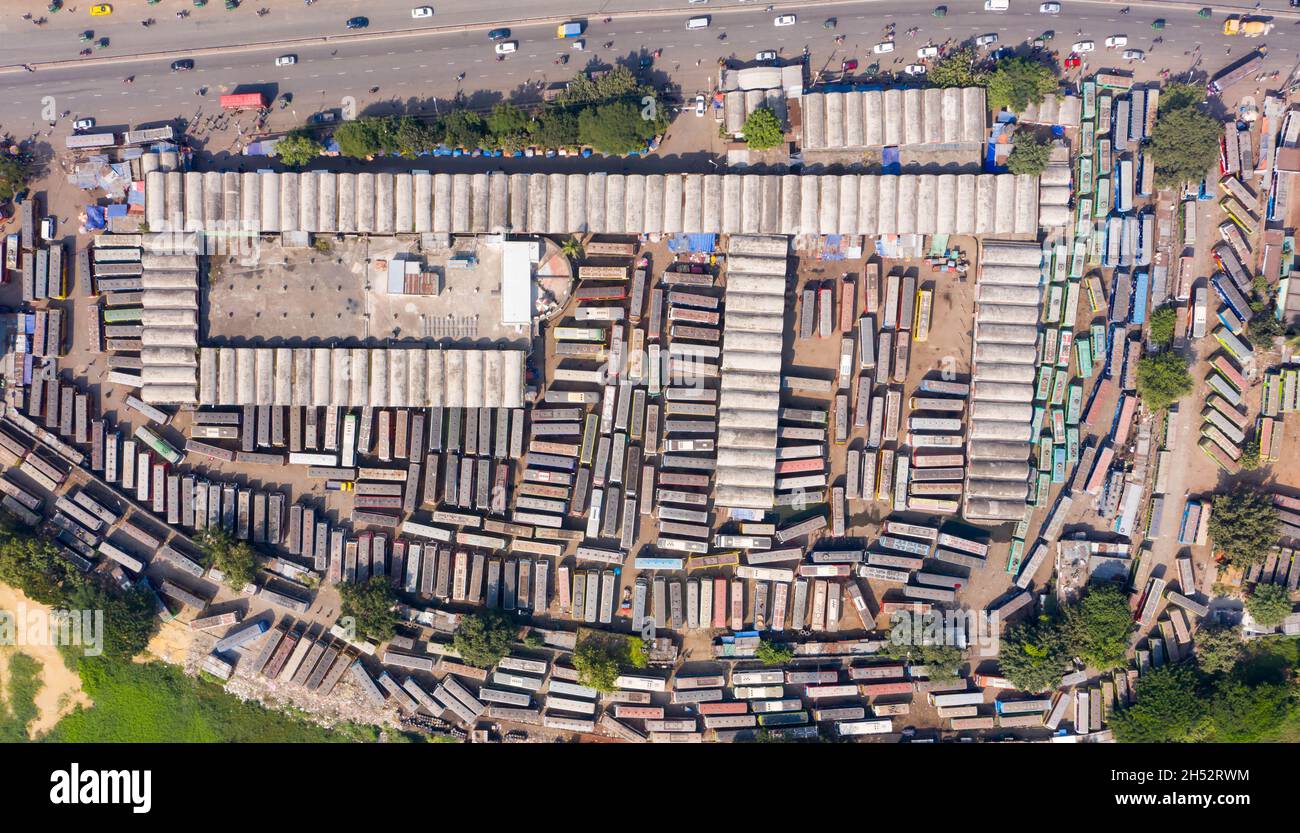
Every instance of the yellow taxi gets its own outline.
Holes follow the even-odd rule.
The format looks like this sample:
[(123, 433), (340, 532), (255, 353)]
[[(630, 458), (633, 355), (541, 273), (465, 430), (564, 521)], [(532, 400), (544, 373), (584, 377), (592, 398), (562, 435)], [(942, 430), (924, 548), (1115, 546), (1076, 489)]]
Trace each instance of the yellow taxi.
[(111, 15), (113, 10), (112, 6), (108, 4), (101, 4), (90, 7), (90, 16), (104, 16)]

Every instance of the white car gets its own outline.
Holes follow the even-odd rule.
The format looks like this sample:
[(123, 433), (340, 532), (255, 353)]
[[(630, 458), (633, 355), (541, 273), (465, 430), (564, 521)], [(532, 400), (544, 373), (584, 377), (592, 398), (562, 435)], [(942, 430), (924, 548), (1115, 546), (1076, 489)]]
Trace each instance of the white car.
[(895, 48), (894, 42), (888, 41), (875, 44), (872, 49), (874, 54), (885, 54), (894, 52)]
[(791, 26), (795, 24), (797, 20), (796, 15), (790, 14), (785, 15), (780, 15), (774, 19), (774, 25), (778, 27)]
[(777, 52), (769, 50), (765, 50), (757, 53), (755, 57), (755, 61), (772, 61), (777, 60)]
[(709, 0), (688, 0), (688, 4), (695, 5), (706, 4)]
[(1145, 61), (1145, 56), (1144, 51), (1140, 49), (1130, 49), (1123, 52), (1123, 59), (1133, 61)]
[(54, 240), (56, 235), (56, 222), (54, 217), (47, 217), (42, 219), (40, 228), (41, 230), (41, 237), (43, 240), (50, 241)]
[(578, 51), (585, 51), (585, 39), (578, 39), (573, 42), (571, 46), (572, 49)]
[(1040, 14), (1055, 15), (1059, 14), (1061, 10), (1060, 4), (1055, 2), (1047, 2), (1040, 5), (1039, 10)]
[(995, 43), (998, 41), (998, 36), (995, 32), (979, 36), (975, 40), (975, 44), (977, 47), (981, 47)]
[(939, 53), (938, 48), (933, 46), (928, 46), (917, 49), (917, 59), (924, 59), (936, 57)]
[(1095, 42), (1089, 40), (1074, 43), (1071, 47), (1071, 51), (1075, 53), (1085, 53), (1095, 51)]
[(433, 8), (426, 6), (413, 8), (412, 7), (411, 14), (412, 19), (423, 19), (432, 17), (434, 13)]
[(696, 96), (694, 109), (696, 117), (704, 117), (706, 110), (706, 100), (704, 95), (701, 94)]
[(925, 66), (921, 64), (913, 64), (905, 67), (904, 71), (907, 75), (916, 76), (925, 75), (927, 70)]
[(73, 130), (89, 130), (95, 127), (96, 121), (94, 118), (82, 118), (73, 122)]
[(275, 63), (275, 67), (287, 66), (296, 64), (297, 60), (296, 55), (284, 55), (276, 58)]
[(518, 45), (518, 41), (506, 41), (495, 44), (495, 50), (496, 54), (501, 55), (511, 54), (517, 51)]
[(1105, 39), (1105, 44), (1107, 48), (1115, 48), (1125, 46), (1127, 43), (1127, 37), (1124, 35), (1115, 35)]

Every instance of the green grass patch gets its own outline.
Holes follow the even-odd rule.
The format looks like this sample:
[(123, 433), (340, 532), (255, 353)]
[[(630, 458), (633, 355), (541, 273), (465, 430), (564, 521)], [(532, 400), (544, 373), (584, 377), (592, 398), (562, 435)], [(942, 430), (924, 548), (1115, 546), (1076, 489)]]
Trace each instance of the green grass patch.
[(84, 688), (94, 705), (77, 710), (64, 718), (42, 739), (55, 742), (126, 742), (275, 743), (372, 742), (378, 739), (379, 727), (353, 724), (324, 728), (290, 711), (273, 710), (237, 699), (215, 684), (188, 676), (176, 667), (159, 662), (129, 663), (85, 660), (79, 665)]
[(38, 715), (35, 699), (43, 684), (40, 677), (42, 666), (38, 660), (26, 654), (14, 652), (8, 657), (5, 683), (0, 693), (0, 743), (14, 743), (28, 741), (28, 728)]

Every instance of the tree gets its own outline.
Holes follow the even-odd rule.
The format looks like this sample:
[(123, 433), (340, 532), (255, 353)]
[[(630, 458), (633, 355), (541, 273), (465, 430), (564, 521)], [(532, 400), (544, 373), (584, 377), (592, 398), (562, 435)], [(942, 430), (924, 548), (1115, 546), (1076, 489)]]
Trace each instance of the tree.
[(1192, 390), (1193, 382), (1189, 374), (1187, 361), (1175, 352), (1163, 352), (1148, 356), (1143, 356), (1139, 362), (1137, 372), (1137, 389), (1146, 407), (1153, 412), (1164, 409)]
[(884, 656), (907, 661), (910, 665), (926, 667), (928, 679), (939, 681), (948, 681), (958, 678), (962, 660), (962, 652), (954, 646), (948, 645), (917, 644), (904, 641), (894, 641), (898, 638), (896, 630), (892, 632), (880, 654)]
[(1200, 181), (1217, 161), (1219, 153), (1219, 139), (1222, 133), (1221, 123), (1192, 105), (1159, 115), (1152, 134), (1151, 150), (1155, 165), (1156, 185), (1162, 187), (1177, 187), (1188, 181)]
[(311, 136), (300, 130), (289, 134), (279, 141), (275, 148), (276, 154), (282, 163), (291, 167), (305, 166), (320, 155), (323, 150), (321, 143)]
[(785, 137), (780, 121), (776, 115), (770, 108), (760, 107), (751, 112), (743, 124), (742, 131), (749, 149), (762, 150), (773, 148), (783, 144)]
[(1279, 521), (1277, 511), (1268, 495), (1246, 486), (1239, 486), (1229, 492), (1214, 495), (1208, 531), (1217, 549), (1223, 552), (1230, 564), (1243, 568), (1263, 561), (1278, 541)]
[(1048, 689), (1056, 685), (1067, 671), (1069, 658), (1059, 625), (1055, 621), (1044, 619), (1007, 628), (1002, 639), (998, 661), (1002, 674), (1021, 690), (1034, 692)]
[(339, 125), (334, 132), (334, 138), (338, 145), (340, 154), (349, 157), (362, 159), (372, 157), (382, 150), (381, 138), (378, 120), (369, 118), (362, 118)]
[(968, 47), (951, 51), (932, 61), (926, 74), (926, 79), (930, 85), (942, 88), (957, 87), (984, 86), (988, 80), (986, 74), (976, 69), (977, 59), (975, 50)]
[(574, 666), (578, 673), (579, 684), (591, 687), (602, 693), (609, 693), (616, 689), (615, 681), (619, 675), (620, 660), (626, 656), (626, 643), (621, 640), (622, 650), (612, 640), (590, 635), (577, 646), (573, 659)]
[(1158, 115), (1164, 115), (1169, 112), (1199, 105), (1205, 102), (1206, 92), (1204, 85), (1176, 82), (1164, 86), (1160, 91), (1158, 110)]
[(1297, 704), (1294, 686), (1272, 682), (1264, 682), (1252, 686), (1239, 679), (1229, 677), (1219, 680), (1210, 699), (1209, 713), (1210, 733), (1209, 740), (1226, 743), (1251, 743), (1275, 740), (1280, 729), (1297, 715)]
[(1119, 667), (1125, 663), (1129, 636), (1135, 625), (1126, 594), (1114, 584), (1091, 586), (1079, 600), (1065, 609), (1064, 634), (1070, 652), (1084, 660), (1089, 666), (1104, 671)]
[(1013, 149), (1008, 159), (1007, 166), (1009, 172), (1018, 175), (1039, 175), (1046, 167), (1050, 157), (1051, 149), (1050, 145), (1042, 141), (1032, 134), (1026, 131), (1020, 131), (1017, 136)]
[(464, 661), (471, 665), (482, 668), (491, 667), (507, 654), (518, 630), (516, 623), (505, 612), (489, 609), (465, 615), (453, 635), (452, 645)]
[(1173, 340), (1177, 315), (1175, 310), (1172, 306), (1164, 305), (1150, 313), (1148, 338), (1149, 342), (1156, 347), (1163, 348), (1167, 347)]
[(1249, 613), (1257, 623), (1265, 627), (1275, 627), (1280, 625), (1293, 611), (1289, 590), (1286, 586), (1274, 584), (1257, 584), (1245, 603)]
[(256, 557), (254, 551), (247, 542), (234, 540), (224, 528), (208, 526), (193, 537), (205, 557), (205, 563), (222, 572), (224, 582), (233, 590), (239, 591), (254, 580), (256, 573)]
[(572, 259), (581, 259), (583, 256), (583, 248), (579, 239), (575, 237), (569, 237), (562, 243), (560, 248), (563, 255)]
[(1199, 682), (1193, 669), (1185, 664), (1163, 666), (1151, 669), (1140, 677), (1136, 689), (1136, 704), (1119, 711), (1111, 717), (1110, 724), (1118, 741), (1132, 743), (1191, 742), (1201, 740), (1209, 729), (1207, 705), (1200, 692)]
[(794, 651), (790, 646), (783, 644), (778, 644), (763, 638), (756, 650), (755, 657), (766, 666), (780, 666), (792, 661), (794, 657)]
[[(97, 584), (86, 583), (77, 588), (66, 602), (71, 609), (103, 611), (103, 658), (107, 660), (129, 661), (144, 651), (159, 628), (159, 620), (155, 613), (155, 601), (152, 592), (144, 588), (134, 587), (124, 592), (114, 588), (110, 589)], [(77, 646), (67, 646), (64, 653), (71, 659), (76, 659), (75, 654), (84, 650)]]
[(545, 110), (530, 126), (529, 131), (532, 140), (543, 147), (566, 147), (578, 144), (578, 117), (574, 112), (562, 108), (555, 107)]
[(503, 101), (496, 105), (485, 121), (492, 143), (503, 149), (512, 151), (520, 148), (526, 144), (532, 120), (528, 113), (518, 106)]
[(1260, 438), (1256, 435), (1248, 439), (1245, 443), (1243, 447), (1241, 456), (1237, 462), (1243, 470), (1248, 471), (1258, 470), (1263, 462), (1261, 459), (1261, 447)]
[(407, 159), (436, 148), (443, 134), (443, 126), (441, 122), (430, 123), (424, 120), (409, 116), (404, 116), (395, 120), (390, 120), (384, 138), (384, 150), (399, 154)]
[(1247, 325), (1249, 335), (1258, 342), (1271, 344), (1272, 340), (1284, 334), (1283, 326), (1275, 317), (1273, 303), (1267, 302), (1262, 305), (1263, 309), (1257, 310)]
[(29, 158), (20, 154), (9, 154), (5, 148), (9, 143), (5, 141), (0, 141), (0, 203), (7, 202), (11, 200), (25, 189), (32, 174), (32, 167)]
[(59, 556), (57, 547), (49, 540), (12, 526), (6, 514), (0, 522), (0, 582), (20, 590), (34, 601), (53, 606), (62, 604), (71, 592), (88, 581), (71, 562)]
[(1019, 112), (1023, 110), (1031, 103), (1036, 103), (1057, 90), (1057, 80), (1055, 74), (1049, 66), (1023, 57), (1008, 57), (999, 61), (988, 79), (987, 90), (988, 106), (995, 111), (1003, 109)]
[(481, 147), (484, 140), (486, 128), (483, 118), (472, 111), (461, 109), (456, 109), (447, 114), (443, 119), (443, 144), (453, 148), (460, 147), (471, 149)]
[(342, 616), (348, 616), (354, 618), (356, 633), (382, 643), (395, 635), (395, 618), (392, 610), (396, 600), (395, 593), (387, 576), (373, 574), (365, 583), (347, 582), (338, 585), (341, 601)]
[(578, 136), (580, 142), (591, 146), (599, 152), (612, 155), (623, 155), (644, 149), (648, 139), (660, 132), (662, 125), (660, 117), (644, 118), (640, 108), (629, 102), (614, 102), (594, 107), (586, 108), (578, 115)]
[(1239, 630), (1232, 626), (1203, 626), (1196, 632), (1194, 641), (1197, 664), (1205, 674), (1216, 674), (1229, 672), (1234, 668), (1243, 655), (1244, 647)]
[(629, 68), (625, 66), (618, 66), (594, 79), (584, 72), (576, 75), (556, 101), (559, 105), (593, 104), (625, 99), (639, 98), (641, 94), (652, 91), (647, 87), (643, 87)]

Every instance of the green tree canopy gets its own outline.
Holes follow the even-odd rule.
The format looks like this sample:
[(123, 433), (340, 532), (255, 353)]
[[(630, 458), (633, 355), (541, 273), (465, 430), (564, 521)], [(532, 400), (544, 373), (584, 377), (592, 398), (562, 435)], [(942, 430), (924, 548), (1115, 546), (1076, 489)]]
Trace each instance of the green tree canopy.
[(87, 583), (86, 579), (71, 562), (59, 557), (58, 549), (51, 541), (19, 527), (5, 513), (0, 523), (0, 582), (20, 590), (34, 601), (51, 606), (61, 604), (73, 590)]
[(440, 122), (431, 122), (411, 116), (404, 116), (387, 122), (388, 128), (384, 137), (384, 150), (402, 155), (407, 158), (413, 158), (421, 153), (434, 149), (438, 145), (442, 135), (442, 126)]
[(1231, 626), (1203, 626), (1195, 634), (1194, 640), (1196, 661), (1202, 671), (1208, 674), (1218, 674), (1230, 672), (1242, 657), (1244, 652), (1243, 642), (1238, 628)]
[(988, 106), (994, 110), (1008, 109), (1014, 112), (1021, 112), (1031, 103), (1036, 103), (1057, 90), (1057, 79), (1051, 67), (1033, 60), (1021, 57), (1007, 57), (999, 61), (988, 78), (987, 90)]
[(580, 142), (591, 146), (599, 152), (614, 155), (621, 155), (644, 149), (647, 140), (659, 133), (662, 126), (660, 118), (644, 118), (642, 108), (624, 100), (584, 109), (578, 116), (578, 134)]
[(1191, 391), (1194, 382), (1189, 374), (1187, 361), (1175, 352), (1162, 352), (1154, 355), (1144, 356), (1139, 360), (1137, 372), (1137, 390), (1147, 408), (1153, 412), (1166, 408)]
[(1263, 561), (1277, 543), (1279, 526), (1278, 513), (1267, 494), (1246, 486), (1239, 486), (1228, 492), (1214, 495), (1208, 531), (1215, 547), (1223, 553), (1232, 565), (1243, 568)]
[(1165, 305), (1156, 309), (1150, 314), (1148, 339), (1152, 345), (1162, 348), (1166, 347), (1173, 341), (1177, 314), (1173, 306)]
[(543, 111), (530, 126), (529, 130), (532, 140), (543, 147), (568, 147), (578, 144), (578, 117), (572, 110), (554, 107)]
[(279, 141), (275, 148), (276, 154), (283, 164), (293, 167), (305, 166), (318, 157), (323, 150), (323, 146), (313, 137), (302, 131), (296, 131), (289, 134)]
[(246, 541), (236, 541), (224, 528), (208, 526), (194, 536), (194, 540), (205, 557), (205, 562), (222, 573), (224, 582), (233, 590), (239, 591), (254, 580), (257, 566), (255, 552)]
[(1007, 628), (1001, 641), (998, 661), (1002, 674), (1021, 690), (1035, 692), (1045, 690), (1056, 685), (1068, 670), (1069, 657), (1060, 628), (1054, 621), (1043, 619)]
[(577, 646), (573, 659), (575, 669), (578, 671), (578, 682), (604, 693), (613, 692), (616, 687), (615, 682), (620, 673), (619, 669), (620, 663), (627, 655), (626, 643), (620, 639), (621, 646), (613, 640), (593, 636), (585, 639)]
[(770, 108), (761, 107), (755, 109), (746, 119), (742, 128), (746, 143), (751, 149), (762, 150), (773, 148), (781, 145), (784, 141), (784, 134), (780, 121), (776, 115)]
[(1015, 142), (1007, 163), (1007, 168), (1010, 173), (1017, 175), (1040, 175), (1047, 165), (1051, 152), (1051, 147), (1032, 133), (1022, 130), (1017, 132)]
[(1208, 711), (1211, 730), (1210, 741), (1229, 743), (1254, 743), (1278, 740), (1279, 729), (1297, 718), (1296, 686), (1272, 682), (1263, 682), (1252, 686), (1239, 679), (1227, 677), (1218, 681), (1211, 697)]
[(345, 122), (337, 127), (333, 134), (341, 155), (354, 158), (368, 158), (382, 151), (381, 131), (378, 119), (363, 118), (352, 121)]
[(1125, 664), (1129, 635), (1135, 627), (1126, 594), (1115, 584), (1092, 585), (1079, 600), (1065, 609), (1064, 631), (1069, 649), (1091, 667), (1104, 671), (1119, 667)]
[(1222, 133), (1222, 123), (1193, 106), (1187, 106), (1159, 115), (1153, 131), (1150, 146), (1155, 165), (1156, 184), (1161, 187), (1175, 187), (1189, 181), (1200, 181), (1216, 163), (1219, 155), (1219, 139)]
[(338, 585), (341, 601), (341, 615), (353, 617), (357, 634), (382, 642), (394, 637), (396, 620), (392, 609), (397, 599), (388, 577), (373, 574), (365, 583), (345, 582)]
[(472, 111), (461, 109), (455, 109), (442, 118), (443, 131), (443, 143), (452, 148), (460, 147), (472, 149), (482, 146), (486, 135), (486, 125), (482, 117)]
[(756, 658), (767, 666), (780, 666), (792, 661), (794, 657), (794, 652), (791, 646), (784, 644), (778, 644), (763, 638), (756, 650)]
[(617, 66), (606, 73), (594, 79), (587, 73), (578, 73), (557, 100), (560, 105), (591, 104), (637, 98), (649, 92), (649, 88), (643, 87), (629, 68), (625, 66)]
[(1280, 625), (1293, 611), (1289, 589), (1283, 585), (1273, 584), (1257, 584), (1246, 600), (1246, 608), (1257, 623), (1266, 627), (1274, 627)]
[[(26, 187), (32, 172), (32, 166), (27, 156), (10, 154), (5, 150), (0, 150), (0, 202), (7, 202), (11, 200)], [(0, 141), (0, 147), (6, 146), (9, 142)]]
[(512, 151), (523, 147), (527, 141), (532, 120), (527, 111), (508, 102), (501, 102), (496, 105), (485, 121), (493, 143), (504, 149)]
[(509, 652), (510, 646), (518, 632), (518, 626), (509, 615), (499, 610), (488, 609), (465, 615), (453, 635), (452, 645), (465, 662), (476, 667), (487, 668), (494, 665)]
[(1113, 714), (1109, 722), (1117, 740), (1123, 742), (1146, 743), (1189, 742), (1201, 740), (1209, 730), (1207, 702), (1201, 696), (1199, 681), (1192, 667), (1186, 664), (1163, 666), (1151, 669), (1140, 677), (1136, 689), (1136, 703)]
[(976, 69), (977, 55), (973, 48), (968, 47), (954, 50), (942, 56), (932, 60), (926, 75), (926, 80), (930, 85), (941, 88), (954, 87), (984, 86), (988, 80), (986, 74)]
[[(155, 613), (155, 602), (153, 594), (144, 588), (135, 587), (125, 592), (95, 584), (87, 583), (74, 590), (67, 602), (69, 607), (75, 609), (103, 611), (104, 630), (103, 659), (109, 660), (128, 661), (142, 653), (159, 628), (159, 620)], [(79, 659), (82, 649), (77, 646), (66, 646), (63, 653), (75, 662)]]
[(1176, 82), (1164, 86), (1160, 91), (1158, 110), (1159, 115), (1177, 110), (1196, 106), (1205, 102), (1206, 98), (1205, 85)]

